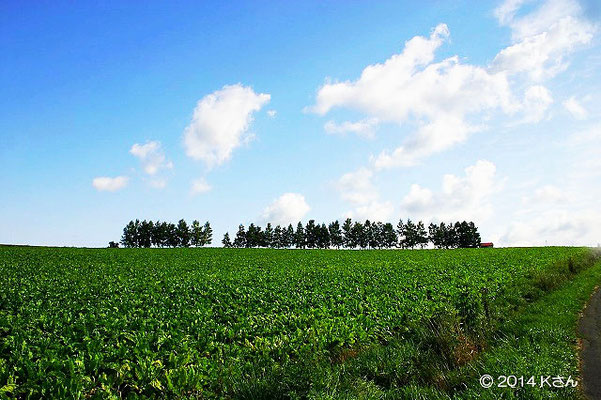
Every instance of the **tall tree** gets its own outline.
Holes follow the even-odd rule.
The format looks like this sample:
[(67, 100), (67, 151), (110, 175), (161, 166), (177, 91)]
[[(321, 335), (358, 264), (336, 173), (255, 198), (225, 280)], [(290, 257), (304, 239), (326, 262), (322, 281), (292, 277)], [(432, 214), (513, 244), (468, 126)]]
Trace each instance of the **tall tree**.
[(272, 247), (273, 237), (273, 228), (271, 223), (267, 223), (266, 227), (263, 233), (263, 238), (261, 246), (266, 247)]
[(137, 247), (137, 243), (136, 236), (137, 238), (136, 226), (133, 220), (127, 224), (123, 230), (123, 234), (121, 240), (121, 244), (125, 247), (130, 248)]
[(240, 224), (235, 238), (233, 244), (233, 246), (239, 248), (246, 247), (246, 234), (244, 225)]
[(418, 246), (423, 249), (427, 244), (428, 242), (428, 234), (422, 221), (421, 222), (420, 220), (416, 226), (416, 245), (420, 245)]
[(372, 222), (371, 227), (371, 231), (369, 237), (369, 246), (372, 248), (376, 248), (380, 249), (380, 248), (384, 247), (383, 232), (384, 224), (381, 222)]
[(261, 227), (251, 223), (248, 228), (246, 235), (246, 247), (258, 247), (263, 246), (264, 240), (262, 229)]
[(306, 245), (306, 240), (305, 235), (304, 228), (301, 222), (297, 223), (297, 227), (296, 231), (294, 235), (294, 243), (295, 247), (300, 249), (300, 248), (304, 249)]
[(212, 244), (213, 236), (213, 231), (210, 225), (209, 221), (206, 221), (203, 227), (202, 232), (202, 239), (201, 246), (208, 245)]
[(172, 223), (168, 223), (166, 227), (167, 245), (167, 246), (172, 247), (177, 247), (180, 245), (180, 241), (178, 229), (176, 225)]
[(458, 222), (454, 224), (453, 223), (449, 223), (446, 228), (444, 240), (444, 247), (448, 249), (449, 248), (455, 248), (459, 246), (458, 239), (457, 228), (459, 227), (459, 223)]
[(178, 221), (177, 228), (178, 245), (182, 247), (189, 247), (190, 245), (190, 231), (188, 225), (184, 219), (180, 219), (180, 221)]
[(151, 238), (153, 227), (153, 223), (143, 220), (138, 226), (137, 230), (138, 236), (138, 247), (142, 247), (146, 248), (151, 247), (152, 242)]
[(294, 234), (295, 236), (294, 229), (292, 225), (293, 224), (289, 224), (287, 228), (283, 231), (282, 236), (282, 245), (284, 248), (288, 248), (293, 246), (294, 242)]
[(339, 249), (340, 247), (343, 243), (343, 238), (341, 229), (338, 220), (335, 221), (329, 224), (328, 228), (331, 245)]
[(444, 241), (444, 230), (446, 230), (446, 226), (442, 222), (439, 226), (433, 223), (430, 223), (428, 230), (428, 238), (431, 243), (437, 248), (442, 248)]
[(363, 236), (361, 239), (361, 247), (365, 248), (369, 248), (372, 242), (373, 231), (372, 227), (372, 223), (368, 219), (364, 222), (363, 229), (364, 227)]
[(353, 225), (351, 231), (351, 247), (354, 248), (358, 247), (365, 248), (366, 244), (365, 233), (363, 223), (356, 221)]
[(404, 223), (403, 229), (402, 248), (413, 248), (418, 244), (417, 235), (417, 226), (409, 218), (405, 224)]
[(399, 222), (397, 223), (396, 230), (397, 235), (398, 239), (398, 243), (397, 246), (401, 248), (405, 248), (405, 242), (406, 242), (404, 234), (405, 234), (405, 225), (402, 219), (399, 219)]
[(386, 223), (383, 225), (382, 232), (382, 239), (383, 247), (387, 248), (391, 248), (396, 246), (398, 241), (397, 234), (392, 224), (390, 223)]
[(157, 220), (153, 225), (153, 228), (151, 234), (151, 242), (152, 246), (158, 247), (162, 247), (161, 228), (161, 222)]
[(344, 222), (342, 226), (343, 239), (343, 243), (344, 247), (349, 248), (355, 247), (354, 246), (354, 240), (352, 236), (352, 227), (353, 227), (351, 218), (347, 218)]
[(273, 237), (270, 248), (271, 247), (279, 249), (280, 248), (285, 247), (283, 244), (283, 231), (281, 226), (277, 225), (274, 229), (273, 233)]
[(191, 225), (190, 228), (190, 241), (192, 246), (197, 247), (202, 246), (203, 244), (203, 229), (198, 220), (194, 220)]
[(311, 219), (312, 220), (309, 220), (305, 228), (305, 238), (306, 246), (309, 248), (315, 248), (317, 243), (317, 234), (316, 229), (315, 220)]
[(324, 222), (320, 225), (316, 225), (315, 232), (316, 230), (316, 247), (323, 249), (329, 248), (330, 246), (330, 238), (329, 231)]
[(226, 231), (222, 240), (222, 244), (224, 248), (228, 248), (232, 247), (232, 243), (230, 239), (229, 233), (227, 232)]

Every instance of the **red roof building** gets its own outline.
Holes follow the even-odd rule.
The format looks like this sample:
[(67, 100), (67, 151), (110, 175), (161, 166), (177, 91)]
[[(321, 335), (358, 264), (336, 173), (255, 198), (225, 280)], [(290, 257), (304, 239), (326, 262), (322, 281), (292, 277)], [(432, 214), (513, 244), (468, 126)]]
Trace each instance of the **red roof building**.
[(494, 247), (494, 246), (492, 242), (484, 242), (486, 243), (481, 243), (480, 246), (482, 248), (490, 248)]

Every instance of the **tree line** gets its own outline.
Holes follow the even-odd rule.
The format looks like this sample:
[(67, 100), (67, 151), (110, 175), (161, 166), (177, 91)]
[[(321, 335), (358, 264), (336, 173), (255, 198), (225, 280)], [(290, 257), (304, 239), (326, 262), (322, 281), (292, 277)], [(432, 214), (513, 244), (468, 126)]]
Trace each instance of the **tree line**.
[[(213, 232), (209, 222), (202, 225), (195, 219), (190, 226), (182, 219), (176, 224), (158, 221), (140, 221), (136, 219), (129, 222), (123, 230), (123, 234), (120, 243), (125, 247), (133, 248), (164, 247), (199, 247), (211, 244)], [(115, 247), (115, 243), (111, 241), (110, 247)]]
[(294, 230), (292, 223), (286, 227), (278, 225), (274, 227), (269, 223), (263, 228), (252, 223), (245, 229), (244, 225), (240, 224), (234, 239), (230, 238), (229, 232), (225, 233), (222, 241), (223, 247), (248, 248), (258, 247), (281, 248), (351, 248), (372, 249), (395, 248), (425, 248), (430, 242), (437, 248), (462, 248), (479, 247), (481, 240), (478, 229), (473, 222), (464, 222), (430, 224), (427, 229), (422, 221), (415, 223), (409, 219), (405, 223), (401, 218), (395, 228), (391, 223), (371, 222), (367, 219), (364, 223), (347, 218), (341, 225), (337, 220), (327, 225), (310, 220), (304, 226), (300, 221)]

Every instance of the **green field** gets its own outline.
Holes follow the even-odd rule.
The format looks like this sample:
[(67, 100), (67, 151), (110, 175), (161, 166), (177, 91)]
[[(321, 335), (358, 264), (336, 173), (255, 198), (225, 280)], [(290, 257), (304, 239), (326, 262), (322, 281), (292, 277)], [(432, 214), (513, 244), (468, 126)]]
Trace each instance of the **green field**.
[(494, 334), (503, 322), (515, 317), (526, 306), (591, 266), (589, 249), (577, 248), (471, 249), (457, 250), (374, 250), (366, 251), (223, 249), (77, 249), (0, 247), (0, 396), (26, 398), (117, 398), (121, 397), (352, 398), (362, 394), (395, 392), (397, 397), (422, 395), (461, 396), (466, 367), (495, 344)]

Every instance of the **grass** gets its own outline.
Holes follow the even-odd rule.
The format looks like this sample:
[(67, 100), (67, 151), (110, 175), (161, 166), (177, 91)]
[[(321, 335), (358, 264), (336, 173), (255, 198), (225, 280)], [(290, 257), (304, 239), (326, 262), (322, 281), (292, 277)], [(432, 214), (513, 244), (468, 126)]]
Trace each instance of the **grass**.
[[(549, 274), (556, 277), (555, 284), (549, 284), (549, 279), (536, 280), (531, 288), (533, 292), (543, 287), (552, 292), (538, 292), (538, 298), (517, 309), (497, 330), (488, 337), (485, 351), (480, 352), (474, 344), (463, 343), (467, 349), (474, 351), (474, 358), (463, 363), (446, 360), (449, 349), (457, 348), (447, 342), (456, 335), (456, 329), (448, 325), (442, 330), (443, 324), (426, 326), (413, 337), (366, 349), (344, 365), (308, 364), (299, 369), (305, 372), (303, 382), (311, 382), (307, 391), (297, 396), (315, 399), (527, 399), (583, 399), (580, 387), (557, 388), (524, 386), (515, 388), (483, 388), (479, 382), (480, 375), (487, 374), (493, 376), (497, 382), (500, 375), (531, 377), (550, 376), (578, 379), (578, 341), (577, 328), (579, 315), (594, 289), (601, 281), (601, 262), (589, 264), (593, 259), (574, 267), (572, 263), (559, 266)], [(274, 393), (273, 388), (255, 387), (256, 391), (241, 394), (243, 398), (260, 398), (260, 392), (269, 393), (266, 398), (283, 398), (285, 393), (290, 394), (294, 388), (286, 385), (286, 377), (291, 380), (295, 372), (291, 371), (271, 382), (282, 389)], [(556, 275), (565, 267), (572, 268), (572, 279), (565, 275)]]
[[(478, 388), (479, 373), (515, 373), (511, 368), (528, 349), (514, 348), (527, 344), (547, 349), (551, 355), (540, 360), (541, 365), (553, 367), (562, 346), (550, 349), (544, 333), (568, 342), (574, 338), (553, 325), (553, 314), (547, 320), (533, 320), (527, 325), (528, 318), (542, 318), (549, 305), (541, 304), (551, 295), (557, 295), (600, 268), (589, 268), (594, 262), (585, 249), (561, 248), (430, 251), (295, 251), (204, 249), (148, 250), (108, 250), (21, 248), (0, 248), (0, 357), (0, 398), (73, 398), (265, 398), (478, 398), (497, 394)], [(575, 293), (567, 293), (549, 304), (565, 302)], [(578, 313), (564, 305), (565, 313), (558, 321)], [(523, 361), (536, 360), (537, 352)]]

